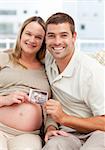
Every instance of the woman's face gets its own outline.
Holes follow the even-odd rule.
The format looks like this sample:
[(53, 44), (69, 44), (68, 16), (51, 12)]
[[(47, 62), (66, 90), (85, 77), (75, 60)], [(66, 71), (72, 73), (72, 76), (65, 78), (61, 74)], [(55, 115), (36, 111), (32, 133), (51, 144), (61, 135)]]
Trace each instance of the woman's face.
[(23, 31), (20, 42), (21, 47), (22, 51), (22, 53), (26, 53), (32, 55), (34, 54), (35, 55), (40, 49), (42, 45), (44, 39), (45, 33), (44, 29), (42, 27), (39, 23), (32, 21), (34, 22), (29, 23), (25, 28)]

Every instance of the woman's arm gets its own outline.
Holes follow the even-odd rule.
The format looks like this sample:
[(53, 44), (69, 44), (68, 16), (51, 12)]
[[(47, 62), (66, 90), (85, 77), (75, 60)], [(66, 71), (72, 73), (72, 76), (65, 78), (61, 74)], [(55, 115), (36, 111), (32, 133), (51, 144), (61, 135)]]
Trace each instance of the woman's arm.
[(28, 101), (29, 99), (28, 95), (26, 93), (22, 92), (12, 92), (14, 93), (10, 93), (9, 95), (4, 96), (0, 96), (0, 107), (7, 106), (9, 106), (15, 103), (19, 104), (25, 101)]

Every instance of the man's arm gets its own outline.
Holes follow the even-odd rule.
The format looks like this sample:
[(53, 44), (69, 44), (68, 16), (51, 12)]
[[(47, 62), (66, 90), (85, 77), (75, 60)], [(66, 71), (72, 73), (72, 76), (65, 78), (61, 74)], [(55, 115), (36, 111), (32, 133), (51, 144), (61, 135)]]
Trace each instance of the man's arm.
[(63, 113), (59, 120), (59, 123), (62, 125), (73, 128), (80, 132), (86, 133), (97, 130), (105, 131), (105, 116), (98, 116), (86, 118), (79, 118), (68, 115), (64, 113)]
[(95, 116), (87, 118), (80, 118), (73, 116), (69, 115), (65, 113), (64, 112), (60, 103), (57, 101), (50, 99), (46, 104), (46, 109), (47, 113), (51, 116), (53, 120), (61, 125), (62, 125), (73, 128), (74, 129), (80, 132), (86, 133), (97, 130), (105, 131), (105, 115), (101, 116)]

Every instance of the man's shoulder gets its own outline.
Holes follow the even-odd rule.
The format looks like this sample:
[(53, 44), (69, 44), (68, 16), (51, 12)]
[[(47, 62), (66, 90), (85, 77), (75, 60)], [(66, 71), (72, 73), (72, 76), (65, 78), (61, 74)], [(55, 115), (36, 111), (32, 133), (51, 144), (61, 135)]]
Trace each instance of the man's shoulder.
[(45, 65), (48, 66), (52, 64), (54, 60), (54, 59), (50, 52), (47, 50), (46, 52), (45, 61)]

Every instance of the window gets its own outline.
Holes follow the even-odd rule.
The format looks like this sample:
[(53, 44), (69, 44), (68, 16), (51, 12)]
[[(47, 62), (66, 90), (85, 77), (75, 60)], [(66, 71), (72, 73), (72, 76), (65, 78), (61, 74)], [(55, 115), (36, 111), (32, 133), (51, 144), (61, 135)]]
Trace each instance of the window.
[(13, 24), (11, 23), (1, 23), (0, 26), (0, 34), (13, 34)]
[(10, 43), (10, 48), (13, 48), (14, 47), (14, 43)]
[(0, 10), (0, 15), (16, 15), (16, 10)]
[(0, 43), (0, 49), (5, 48), (6, 48), (6, 43)]
[(26, 14), (27, 14), (27, 10), (24, 10), (23, 13)]

